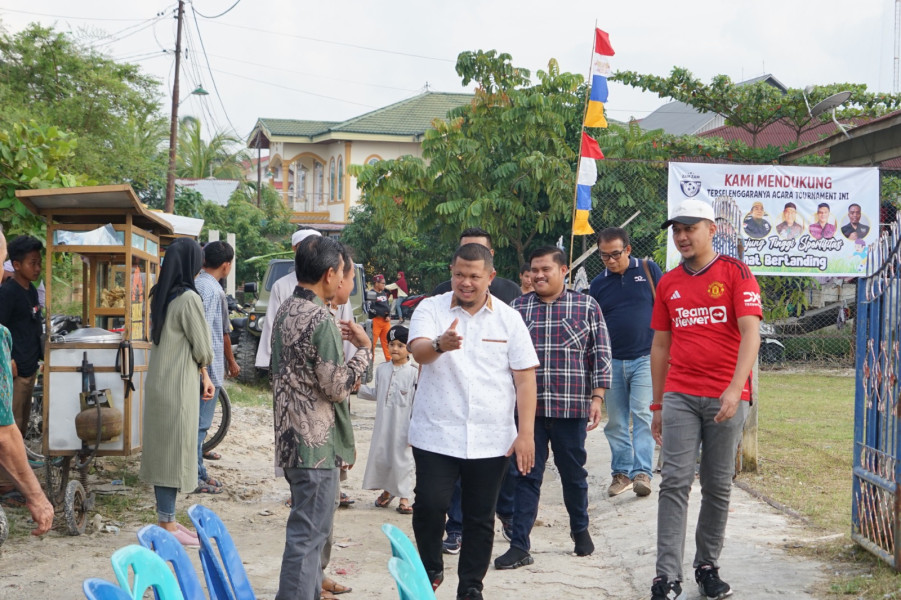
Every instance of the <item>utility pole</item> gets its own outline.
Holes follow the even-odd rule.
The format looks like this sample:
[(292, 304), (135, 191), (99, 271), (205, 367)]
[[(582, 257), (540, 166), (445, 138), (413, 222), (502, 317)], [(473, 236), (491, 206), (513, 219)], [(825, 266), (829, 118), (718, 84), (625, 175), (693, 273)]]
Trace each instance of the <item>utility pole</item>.
[(179, 0), (177, 11), (177, 30), (175, 54), (174, 80), (173, 85), (168, 164), (166, 192), (164, 207), (164, 212), (174, 214), (175, 173), (176, 167), (176, 151), (178, 128), (179, 79), (180, 75), (181, 42), (182, 26), (184, 11), (184, 0)]
[(893, 76), (893, 93), (898, 95), (899, 91), (899, 66), (901, 62), (901, 0), (895, 0), (894, 38)]

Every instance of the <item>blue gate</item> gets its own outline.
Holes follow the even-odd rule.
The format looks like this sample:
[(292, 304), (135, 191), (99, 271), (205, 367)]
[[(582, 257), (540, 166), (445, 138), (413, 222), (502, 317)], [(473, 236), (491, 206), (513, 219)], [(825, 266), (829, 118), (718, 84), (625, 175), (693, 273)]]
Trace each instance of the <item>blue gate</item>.
[(856, 350), (856, 376), (853, 474), (852, 538), (859, 544), (880, 557), (897, 570), (901, 569), (901, 557), (896, 540), (901, 512), (897, 483), (900, 478), (898, 457), (901, 445), (898, 416), (900, 393), (898, 373), (901, 368), (901, 229), (896, 221), (880, 239), (869, 247), (866, 275), (858, 280)]

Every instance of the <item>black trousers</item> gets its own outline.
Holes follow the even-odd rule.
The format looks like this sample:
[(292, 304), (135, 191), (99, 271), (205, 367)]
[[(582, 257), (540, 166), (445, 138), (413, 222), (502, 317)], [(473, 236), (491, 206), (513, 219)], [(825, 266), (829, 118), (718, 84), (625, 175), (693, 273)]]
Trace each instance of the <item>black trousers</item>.
[(490, 564), (494, 535), (495, 506), (509, 459), (503, 456), (483, 459), (462, 459), (414, 448), (413, 453), (416, 469), (415, 501), (412, 523), (417, 546), (425, 568), (431, 578), (443, 569), (442, 547), (446, 515), (457, 478), (461, 480), (461, 496), (463, 533), (458, 565), (458, 596), (462, 596), (471, 588), (483, 590), (482, 581)]

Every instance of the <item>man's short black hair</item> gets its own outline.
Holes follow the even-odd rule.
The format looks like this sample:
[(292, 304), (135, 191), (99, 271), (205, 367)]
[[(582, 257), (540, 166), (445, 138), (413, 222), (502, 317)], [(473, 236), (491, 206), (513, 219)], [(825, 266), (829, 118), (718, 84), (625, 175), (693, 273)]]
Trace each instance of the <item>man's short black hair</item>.
[(618, 239), (622, 241), (623, 248), (630, 245), (630, 239), (628, 234), (625, 229), (617, 227), (610, 227), (602, 230), (598, 233), (596, 243), (598, 245), (603, 242), (611, 242)]
[(848, 209), (850, 213), (851, 208), (856, 206), (859, 210), (861, 210), (861, 206), (860, 205), (856, 203), (851, 203), (848, 208)]
[(531, 267), (530, 263), (526, 262), (521, 265), (519, 273), (521, 275), (524, 273), (531, 271)]
[(9, 259), (13, 263), (23, 261), (28, 254), (32, 252), (37, 251), (42, 253), (44, 248), (40, 240), (30, 235), (20, 235), (9, 242), (7, 248)]
[(343, 268), (343, 272), (345, 276), (354, 266), (354, 262), (352, 253), (350, 248), (346, 245), (342, 244), (343, 249), (342, 256), (344, 261)]
[(489, 248), (477, 243), (471, 243), (460, 246), (455, 252), (452, 259), (451, 266), (455, 263), (458, 258), (467, 261), (484, 261), (486, 270), (490, 271), (494, 271), (493, 257)]
[(550, 255), (557, 264), (563, 266), (567, 266), (566, 258), (562, 250), (555, 246), (543, 246), (536, 249), (530, 254), (529, 261), (530, 264), (536, 258)]
[(831, 212), (831, 209), (828, 203), (822, 202), (824, 203), (820, 203), (817, 208), (824, 208), (824, 207), (830, 210)]
[(476, 227), (468, 228), (463, 231), (460, 236), (460, 239), (471, 237), (477, 237), (486, 238), (488, 243), (488, 248), (493, 248), (493, 243), (491, 235), (483, 229)]
[(214, 269), (219, 268), (222, 264), (232, 262), (235, 254), (233, 249), (227, 242), (221, 241), (214, 241), (205, 245), (203, 249), (203, 266), (207, 268)]
[(334, 238), (318, 236), (310, 236), (303, 240), (298, 246), (295, 256), (295, 272), (298, 283), (317, 284), (331, 268), (338, 272), (342, 265), (344, 246)]

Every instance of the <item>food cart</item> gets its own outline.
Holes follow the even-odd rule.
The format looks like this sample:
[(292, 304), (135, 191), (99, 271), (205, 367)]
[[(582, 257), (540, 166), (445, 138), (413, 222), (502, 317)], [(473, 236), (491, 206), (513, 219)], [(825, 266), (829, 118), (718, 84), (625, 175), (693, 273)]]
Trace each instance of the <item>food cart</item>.
[[(58, 340), (47, 340), (43, 369), (43, 431), (42, 448), (47, 476), (44, 484), (53, 505), (63, 504), (70, 535), (82, 534), (92, 502), (85, 494), (87, 468), (94, 456), (128, 456), (141, 451), (144, 386), (150, 350), (149, 291), (156, 280), (160, 264), (161, 240), (171, 240), (175, 234), (172, 224), (161, 215), (145, 208), (129, 185), (29, 190), (15, 192), (25, 206), (45, 220), (47, 227), (44, 281), (46, 290), (46, 330), (51, 332), (50, 317), (56, 309), (52, 305), (53, 289), (61, 283), (54, 271), (54, 257), (63, 254), (71, 255), (64, 262), (71, 274), (81, 271), (81, 317), (84, 327)], [(99, 401), (120, 412), (120, 432), (111, 439), (108, 434), (101, 443), (100, 429), (108, 433), (106, 421), (101, 422)], [(76, 417), (93, 419), (92, 407), (97, 408), (96, 441), (86, 441), (84, 431), (76, 428)], [(79, 478), (69, 479), (69, 470), (75, 468)]]

